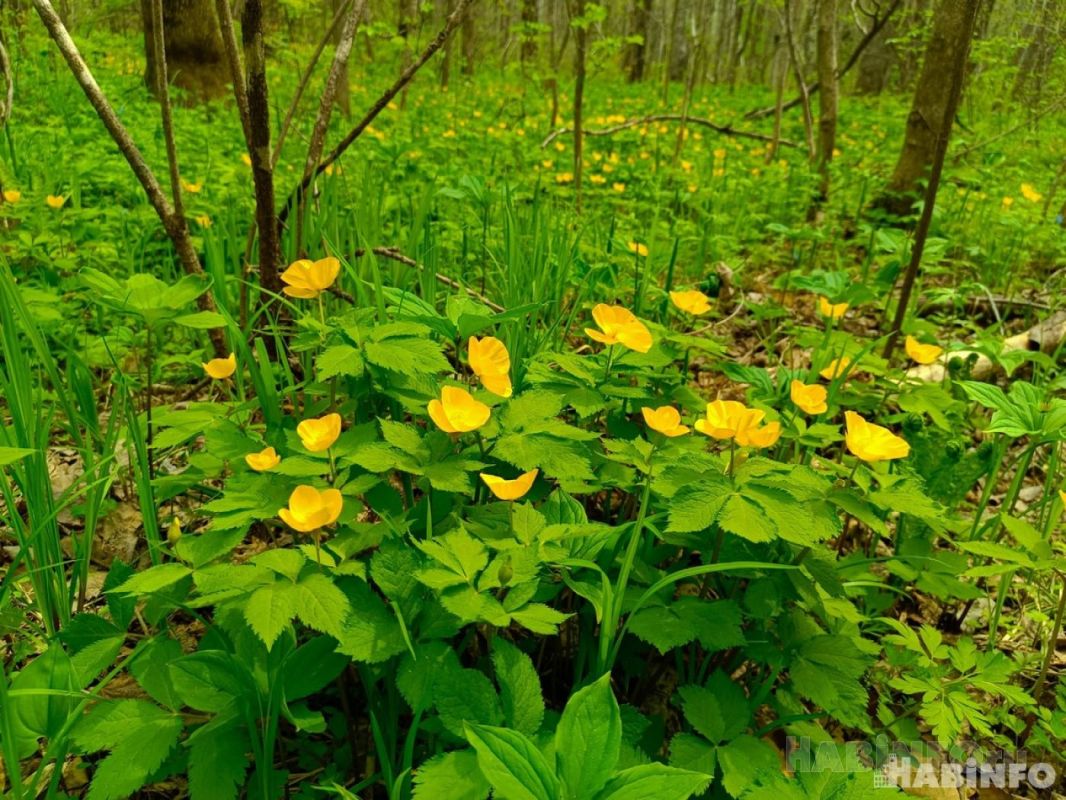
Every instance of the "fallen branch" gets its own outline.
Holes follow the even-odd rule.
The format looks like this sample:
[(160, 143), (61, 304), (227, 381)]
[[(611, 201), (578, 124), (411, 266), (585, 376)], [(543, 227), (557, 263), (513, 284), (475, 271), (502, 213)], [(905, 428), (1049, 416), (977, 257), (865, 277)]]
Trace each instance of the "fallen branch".
[[(627, 121), (611, 127), (602, 129), (584, 129), (583, 134), (587, 136), (605, 136), (653, 122), (678, 122), (705, 127), (723, 135), (766, 142), (773, 142), (772, 136), (756, 132), (737, 130), (729, 124), (721, 125), (706, 119), (692, 116), (684, 117), (680, 114), (655, 114)], [(547, 146), (560, 136), (574, 133), (573, 129), (564, 127), (551, 132), (541, 144), (542, 149)], [(795, 148), (799, 147), (798, 143), (788, 140), (780, 140), (778, 144)]]
[[(470, 288), (439, 272), (434, 274), (437, 281), (454, 289), (463, 291), (468, 295), (482, 303), (497, 313), (504, 313), (506, 309)], [(392, 247), (379, 246), (371, 249), (371, 253), (377, 256), (390, 259), (424, 272), (426, 267)], [(352, 295), (336, 287), (331, 287), (331, 293), (353, 304), (357, 301)], [(354, 251), (352, 258), (359, 258), (367, 254), (367, 249), (361, 248)]]
[[(1059, 311), (1043, 321), (1034, 325), (1024, 332), (1008, 338), (1004, 340), (1001, 352), (1005, 353), (1025, 350), (1052, 353), (1066, 340), (1066, 311)], [(964, 361), (971, 359), (975, 359), (969, 373), (974, 380), (988, 380), (995, 372), (995, 363), (986, 355), (973, 350), (958, 350), (944, 353), (935, 363), (911, 368), (906, 372), (909, 378), (929, 382), (939, 382), (944, 379), (948, 362), (959, 357)]]
[(320, 161), (310, 176), (304, 178), (290, 194), (280, 209), (278, 215), (278, 225), (284, 225), (300, 195), (306, 192), (318, 175), (331, 165), (351, 146), (392, 100), (409, 83), (424, 64), (443, 46), (462, 20), (466, 10), (476, 0), (459, 0), (454, 11), (449, 15), (442, 29), (414, 62), (409, 65), (383, 95), (382, 94), (365, 115), (327, 156)]
[[(173, 245), (185, 272), (197, 276), (205, 274), (184, 221), (177, 215), (167, 199), (161, 185), (99, 86), (61, 19), (49, 0), (33, 0), (34, 6), (45, 27), (98, 116), (139, 181)], [(209, 332), (216, 355), (223, 357), (229, 353), (221, 328), (214, 328)], [(214, 311), (216, 307), (211, 292), (204, 292), (197, 301), (201, 310)]]
[[(891, 17), (902, 5), (902, 0), (894, 0), (893, 4), (885, 13), (883, 17), (874, 16), (871, 27), (857, 45), (843, 66), (837, 73), (838, 81), (846, 75), (855, 65), (866, 48), (877, 36)], [(744, 119), (760, 119), (774, 114), (777, 107), (771, 106), (749, 111), (744, 115)], [(796, 97), (782, 105), (782, 111), (789, 110), (803, 104), (803, 95)], [(820, 88), (820, 82), (816, 81), (807, 86), (809, 96), (815, 94)]]

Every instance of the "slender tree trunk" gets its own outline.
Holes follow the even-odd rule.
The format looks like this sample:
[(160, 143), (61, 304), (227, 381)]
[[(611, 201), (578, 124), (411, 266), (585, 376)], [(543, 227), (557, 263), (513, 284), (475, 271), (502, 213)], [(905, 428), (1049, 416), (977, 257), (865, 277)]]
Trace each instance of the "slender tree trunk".
[[(1035, 102), (1039, 101), (1042, 78), (1054, 54), (1056, 37), (1051, 35), (1057, 19), (1061, 19), (1059, 12), (1057, 0), (1042, 0), (1042, 6), (1038, 19), (1030, 28), (1031, 37), (1018, 58), (1017, 71), (1011, 93), (1011, 99), (1015, 101), (1030, 100)], [(1035, 87), (1031, 85), (1035, 81)]]
[(534, 27), (538, 21), (538, 13), (537, 0), (522, 0), (521, 13), (521, 20), (523, 24), (523, 38), (520, 52), (522, 62), (527, 63), (535, 60), (537, 53), (537, 42), (535, 36)]
[(810, 101), (810, 93), (803, 76), (804, 67), (799, 58), (797, 45), (793, 29), (792, 4), (789, 0), (785, 0), (783, 11), (784, 17), (784, 28), (790, 63), (800, 94), (803, 112), (804, 128), (809, 160), (813, 162), (816, 156), (816, 148), (813, 129), (814, 125)]
[(819, 0), (818, 15), (817, 46), (818, 72), (820, 88), (819, 96), (818, 151), (819, 188), (818, 203), (824, 203), (828, 200), (830, 185), (830, 167), (835, 147), (838, 105), (837, 62), (837, 33), (836, 0)]
[[(195, 100), (217, 99), (227, 93), (225, 77), (227, 73), (221, 39), (215, 21), (213, 0), (163, 0), (163, 23), (164, 41), (171, 84), (185, 90), (187, 96)], [(146, 58), (145, 82), (150, 91), (157, 93), (158, 83), (154, 60), (151, 56), (153, 49), (154, 24), (150, 0), (140, 0), (144, 34)]]
[(638, 82), (644, 79), (646, 69), (649, 35), (649, 24), (652, 14), (652, 0), (633, 0), (631, 15), (632, 24), (631, 33), (640, 37), (640, 41), (629, 45), (626, 53), (627, 65), (627, 78), (629, 82)]
[[(334, 99), (336, 105), (347, 120), (351, 117), (351, 110), (350, 66), (346, 57), (337, 76)], [(329, 7), (330, 13), (327, 20), (327, 25), (344, 4), (344, 0), (330, 0)], [(343, 30), (338, 28), (334, 36), (334, 42), (339, 48), (343, 43)]]
[[(579, 214), (582, 208), (583, 152), (584, 135), (583, 130), (583, 102), (586, 73), (588, 29), (587, 22), (582, 19), (575, 29), (575, 82), (573, 106), (574, 140), (574, 178), (576, 197), (576, 206)], [(573, 18), (585, 18), (585, 0), (571, 0)]]
[(474, 70), (476, 47), (476, 14), (468, 13), (464, 17), (461, 29), (462, 61), (462, 75), (470, 76), (474, 74)]
[[(454, 39), (450, 37), (444, 45), (441, 64), (440, 75), (440, 85), (442, 89), (446, 89), (449, 85), (450, 81), (453, 57)], [(446, 0), (445, 5), (445, 19), (454, 11), (455, 0)]]
[(933, 162), (937, 144), (948, 136), (951, 121), (957, 109), (959, 94), (952, 91), (955, 80), (954, 69), (960, 64), (964, 71), (980, 0), (940, 0), (908, 119), (901, 153), (885, 192), (876, 202), (876, 206), (901, 216), (911, 210), (919, 183), (928, 173)]

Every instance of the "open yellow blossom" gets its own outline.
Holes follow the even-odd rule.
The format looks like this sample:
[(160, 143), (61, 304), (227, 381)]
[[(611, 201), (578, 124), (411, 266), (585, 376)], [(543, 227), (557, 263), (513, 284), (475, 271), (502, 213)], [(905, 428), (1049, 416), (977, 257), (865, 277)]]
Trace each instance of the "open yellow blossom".
[(46, 203), (51, 209), (57, 210), (63, 207), (66, 202), (66, 196), (47, 195), (46, 199)]
[(269, 446), (261, 451), (254, 453), (250, 453), (245, 456), (245, 460), (249, 467), (254, 470), (260, 472), (268, 471), (279, 464), (281, 460), (274, 447)]
[(489, 407), (477, 400), (466, 390), (458, 387), (446, 386), (442, 390), (440, 399), (434, 399), (429, 402), (427, 409), (430, 417), (441, 430), (453, 434), (473, 431), (481, 427), (489, 420), (491, 412)]
[(320, 490), (308, 485), (300, 485), (290, 495), (288, 507), (279, 510), (278, 515), (288, 526), (301, 533), (310, 533), (336, 522), (343, 508), (343, 498), (339, 490), (332, 488)]
[(335, 443), (341, 432), (342, 419), (338, 413), (331, 413), (318, 418), (312, 418), (304, 420), (298, 424), (297, 431), (302, 443), (306, 449), (312, 452), (321, 452), (327, 450)]
[(326, 257), (315, 261), (301, 259), (294, 262), (282, 273), (281, 278), (287, 285), (283, 288), (284, 293), (289, 296), (302, 299), (313, 299), (333, 285), (340, 271), (340, 263), (336, 258)]
[(601, 185), (605, 183), (607, 179), (602, 174), (594, 173), (589, 176), (590, 183), (597, 185)]
[(1004, 209), (1008, 209), (1012, 206), (1014, 202), (1014, 197), (1006, 196), (1002, 198), (1001, 203)]
[(873, 462), (902, 458), (908, 456), (910, 449), (909, 444), (886, 428), (867, 421), (860, 415), (851, 411), (845, 411), (846, 427), (845, 441), (849, 451), (864, 461)]
[(842, 376), (847, 373), (851, 365), (851, 361), (848, 357), (844, 356), (833, 360), (818, 374), (827, 380), (833, 380)]
[(202, 182), (191, 182), (181, 178), (179, 181), (182, 188), (186, 192), (194, 194), (198, 193), (202, 190), (203, 184)]
[(230, 377), (236, 372), (236, 358), (233, 352), (227, 358), (216, 358), (202, 364), (205, 373), (211, 378), (217, 380), (222, 380)]
[(827, 409), (827, 390), (819, 384), (808, 385), (798, 380), (792, 380), (790, 384), (790, 397), (793, 403), (805, 413), (815, 415), (825, 413)]
[(642, 257), (646, 257), (649, 252), (648, 248), (645, 244), (633, 241), (628, 243), (627, 247), (630, 252)]
[(562, 184), (571, 183), (574, 179), (573, 173), (569, 172), (564, 172), (556, 174), (555, 179), (556, 183)]
[(647, 327), (625, 307), (597, 304), (592, 311), (593, 318), (600, 330), (585, 328), (586, 334), (596, 341), (609, 345), (620, 344), (638, 352), (645, 353), (649, 351), (653, 342), (651, 334)]
[(510, 397), (512, 393), (512, 386), (510, 378), (511, 359), (504, 343), (495, 337), (489, 336), (480, 339), (470, 336), (468, 344), (469, 362), (471, 369), (487, 390), (502, 397)]
[(772, 421), (760, 427), (748, 426), (737, 432), (736, 441), (739, 445), (757, 448), (769, 448), (777, 442), (781, 434), (780, 422)]
[(834, 304), (830, 303), (827, 298), (823, 296), (819, 296), (819, 311), (821, 315), (835, 320), (843, 317), (850, 305), (847, 302)]
[(923, 365), (931, 364), (936, 361), (943, 351), (943, 348), (932, 344), (925, 344), (918, 341), (914, 336), (908, 335), (905, 340), (905, 348), (907, 355), (916, 362)]
[(1026, 183), (1022, 183), (1020, 189), (1021, 193), (1026, 200), (1032, 203), (1040, 202), (1043, 198), (1042, 194), (1038, 192), (1032, 184)]
[(705, 417), (695, 421), (695, 430), (719, 440), (739, 439), (748, 428), (754, 428), (766, 416), (761, 410), (749, 408), (740, 402), (718, 399), (706, 405)]
[(20, 191), (12, 189), (3, 191), (3, 198), (5, 202), (13, 204), (20, 202), (22, 195)]
[(621, 182), (616, 182), (612, 184), (612, 189), (617, 193), (622, 193), (626, 190), (626, 185)]
[(644, 419), (649, 428), (670, 438), (681, 436), (690, 432), (690, 428), (682, 424), (680, 413), (673, 406), (663, 406), (654, 409), (647, 407), (642, 407), (641, 411)]
[(197, 223), (203, 228), (210, 228), (213, 223), (211, 217), (205, 214), (204, 215), (200, 215), (195, 218)]
[(701, 315), (711, 310), (710, 299), (707, 295), (698, 290), (687, 290), (685, 291), (670, 291), (670, 298), (674, 305), (681, 310), (694, 315)]
[(241, 160), (246, 166), (250, 167), (252, 166), (252, 162), (251, 158), (249, 154), (245, 152), (241, 154)]
[(480, 473), (480, 477), (497, 499), (508, 501), (515, 501), (520, 499), (528, 493), (539, 473), (539, 469), (535, 469), (526, 472), (514, 479), (510, 480), (486, 473)]

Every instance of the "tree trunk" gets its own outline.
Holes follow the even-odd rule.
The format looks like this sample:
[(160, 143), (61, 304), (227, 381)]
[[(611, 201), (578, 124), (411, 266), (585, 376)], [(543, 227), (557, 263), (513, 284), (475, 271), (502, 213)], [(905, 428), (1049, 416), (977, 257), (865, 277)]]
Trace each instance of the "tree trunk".
[(467, 13), (464, 17), (461, 28), (462, 40), (462, 74), (469, 76), (474, 74), (474, 62), (476, 39), (476, 15), (472, 13)]
[(631, 16), (632, 20), (631, 34), (640, 37), (640, 43), (635, 42), (629, 45), (626, 52), (627, 70), (627, 77), (629, 82), (638, 82), (644, 79), (646, 69), (649, 35), (649, 24), (652, 14), (652, 0), (633, 0)]
[(538, 13), (537, 0), (522, 0), (521, 13), (521, 20), (523, 24), (523, 36), (521, 50), (521, 59), (524, 63), (534, 60), (537, 54), (536, 25), (539, 20)]
[[(453, 53), (454, 37), (450, 37), (444, 46), (441, 63), (440, 76), (440, 85), (442, 89), (446, 89), (449, 85), (450, 81), (453, 57)], [(446, 19), (454, 10), (455, 0), (446, 0), (444, 13)]]
[[(163, 0), (164, 42), (171, 84), (185, 90), (189, 98), (196, 101), (218, 98), (228, 93), (227, 82), (228, 69), (226, 65), (221, 37), (217, 25), (213, 0)], [(151, 0), (141, 0), (140, 4), (143, 24), (146, 57), (145, 84), (155, 94), (158, 83), (154, 60), (151, 56), (154, 31), (151, 10)]]
[[(583, 149), (583, 100), (586, 72), (588, 29), (587, 21), (582, 20), (575, 30), (575, 83), (573, 105), (574, 149), (574, 178), (576, 197), (576, 206), (579, 213), (582, 207)], [(572, 0), (572, 18), (583, 18), (585, 14), (585, 0)]]
[(830, 183), (830, 167), (835, 147), (838, 105), (837, 54), (838, 48), (837, 35), (836, 0), (819, 0), (817, 39), (817, 62), (819, 82), (818, 167), (820, 177), (818, 197), (818, 203), (824, 203), (828, 200)]
[[(347, 120), (351, 115), (351, 103), (350, 72), (348, 60), (346, 58), (338, 73), (335, 91), (334, 102)], [(344, 0), (330, 0), (327, 25), (344, 3)], [(334, 43), (338, 45), (342, 42), (343, 26), (338, 26), (334, 38)]]
[(1037, 21), (1033, 24), (1027, 25), (1023, 35), (1028, 34), (1029, 40), (1019, 56), (1017, 63), (1017, 71), (1011, 93), (1011, 99), (1015, 101), (1038, 101), (1043, 78), (1054, 54), (1056, 37), (1051, 35), (1057, 18), (1058, 4), (1056, 0), (1042, 0), (1042, 7)]
[(961, 63), (964, 70), (966, 65), (965, 57), (973, 34), (979, 0), (941, 0), (935, 13), (933, 26), (911, 108), (907, 121), (903, 146), (892, 176), (882, 197), (876, 201), (875, 206), (901, 216), (910, 212), (920, 181), (926, 176), (933, 161), (938, 140), (949, 133), (943, 122), (954, 118), (958, 98), (952, 90), (955, 65)]

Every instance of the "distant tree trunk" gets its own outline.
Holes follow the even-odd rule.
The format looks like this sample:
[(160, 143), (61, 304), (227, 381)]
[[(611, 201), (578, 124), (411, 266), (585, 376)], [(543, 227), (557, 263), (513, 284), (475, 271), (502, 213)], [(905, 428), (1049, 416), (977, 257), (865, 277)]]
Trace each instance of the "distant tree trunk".
[(477, 15), (473, 13), (468, 13), (464, 15), (461, 29), (462, 39), (462, 74), (469, 76), (474, 74), (474, 67), (476, 47), (476, 19)]
[(520, 53), (523, 64), (535, 60), (537, 53), (537, 43), (533, 29), (538, 21), (538, 13), (537, 0), (522, 0), (521, 13), (521, 20), (523, 24), (523, 39)]
[[(444, 45), (441, 64), (440, 77), (440, 84), (441, 88), (445, 89), (449, 86), (453, 57), (453, 53), (454, 37), (449, 37), (448, 41)], [(445, 7), (445, 19), (454, 11), (455, 0), (446, 0)]]
[(966, 69), (966, 57), (973, 34), (979, 0), (941, 0), (935, 12), (933, 28), (926, 49), (921, 72), (907, 122), (903, 146), (892, 176), (883, 195), (875, 202), (875, 206), (899, 215), (904, 215), (910, 211), (919, 182), (925, 177), (933, 160), (938, 140), (950, 132), (944, 125), (944, 120), (952, 120), (957, 109), (958, 96), (951, 90), (956, 78), (954, 71), (957, 64)]
[[(576, 206), (579, 213), (582, 207), (583, 146), (584, 135), (583, 130), (583, 100), (586, 72), (588, 29), (587, 25), (583, 20), (575, 29), (575, 82), (573, 106), (574, 146), (574, 178), (576, 197)], [(572, 18), (580, 18), (585, 16), (585, 0), (572, 0)]]
[[(228, 93), (227, 82), (228, 69), (225, 60), (221, 37), (217, 25), (213, 0), (163, 0), (164, 42), (171, 84), (184, 89), (193, 100), (206, 100), (220, 97)], [(154, 61), (151, 57), (153, 28), (150, 0), (140, 0), (146, 55), (145, 85), (155, 94), (158, 83)]]
[[(350, 72), (348, 60), (346, 58), (340, 69), (337, 78), (334, 101), (346, 119), (351, 117), (351, 103)], [(344, 0), (330, 0), (329, 7), (330, 13), (327, 18), (331, 20), (344, 3)], [(343, 26), (338, 26), (333, 41), (338, 44), (342, 41)]]
[[(1056, 37), (1050, 35), (1055, 24), (1055, 20), (1059, 17), (1057, 0), (1041, 0), (1042, 7), (1036, 22), (1026, 26), (1029, 41), (1018, 57), (1016, 75), (1011, 92), (1011, 100), (1018, 101), (1029, 99), (1038, 100), (1041, 92), (1043, 77), (1053, 57), (1055, 48), (1054, 41)], [(1029, 85), (1035, 80), (1035, 88)]]
[(824, 203), (828, 200), (830, 184), (830, 167), (835, 146), (838, 108), (838, 92), (837, 65), (838, 53), (836, 7), (836, 0), (819, 0), (817, 38), (817, 63), (819, 84), (818, 167), (820, 177), (818, 197), (818, 203)]
[(879, 95), (885, 90), (890, 72), (896, 60), (896, 54), (889, 41), (894, 33), (887, 27), (884, 34), (873, 39), (863, 53), (858, 64), (858, 74), (855, 86), (856, 93), (863, 95)]
[(645, 75), (649, 36), (649, 22), (652, 15), (652, 0), (633, 0), (631, 15), (632, 23), (631, 34), (641, 37), (641, 42), (629, 44), (626, 52), (627, 70), (627, 77), (629, 82), (638, 82), (643, 80)]

